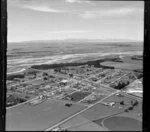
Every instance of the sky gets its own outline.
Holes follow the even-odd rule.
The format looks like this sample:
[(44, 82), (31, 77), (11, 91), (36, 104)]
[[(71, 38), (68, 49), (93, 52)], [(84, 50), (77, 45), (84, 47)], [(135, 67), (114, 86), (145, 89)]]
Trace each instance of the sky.
[(110, 39), (123, 39), (139, 41), (143, 41), (144, 19), (144, 1), (109, 1), (87, 0), (7, 0), (8, 25), (8, 37), (7, 35), (8, 42), (15, 42), (35, 40), (51, 40), (74, 39), (101, 39), (105, 40)]

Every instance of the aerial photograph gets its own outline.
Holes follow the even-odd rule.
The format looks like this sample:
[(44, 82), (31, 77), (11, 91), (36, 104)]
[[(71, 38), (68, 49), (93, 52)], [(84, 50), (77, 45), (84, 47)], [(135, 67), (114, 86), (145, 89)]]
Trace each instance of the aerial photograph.
[(6, 100), (6, 131), (143, 131), (142, 123), (143, 89), (143, 62), (144, 16), (144, 1), (109, 1), (87, 0), (7, 0), (7, 33), (7, 78), (6, 83), (7, 87)]

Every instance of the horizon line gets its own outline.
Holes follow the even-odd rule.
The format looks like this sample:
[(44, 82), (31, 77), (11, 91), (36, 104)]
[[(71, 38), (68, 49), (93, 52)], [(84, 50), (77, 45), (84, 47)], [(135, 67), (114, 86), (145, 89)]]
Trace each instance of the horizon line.
[(85, 38), (81, 39), (83, 38), (79, 39), (81, 38), (77, 39), (73, 38), (71, 39), (57, 39), (43, 40), (31, 40), (17, 41), (7, 41), (7, 43), (19, 43), (23, 42), (23, 43), (27, 42), (31, 42), (44, 41), (61, 41), (74, 40), (82, 40), (89, 41), (87, 40), (94, 41), (107, 42), (111, 42), (112, 41), (117, 42), (121, 41), (119, 42), (144, 42), (144, 40), (140, 40), (126, 39), (110, 39), (112, 38), (108, 39), (83, 39)]

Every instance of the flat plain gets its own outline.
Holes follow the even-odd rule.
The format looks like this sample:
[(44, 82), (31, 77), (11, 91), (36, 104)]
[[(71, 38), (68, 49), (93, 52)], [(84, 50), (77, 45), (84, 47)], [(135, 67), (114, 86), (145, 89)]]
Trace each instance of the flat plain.
[[(103, 130), (107, 131), (112, 130), (142, 130), (142, 96), (138, 96), (139, 94), (130, 93), (133, 92), (142, 94), (143, 89), (141, 84), (137, 91), (137, 83), (142, 83), (143, 74), (142, 59), (142, 45), (138, 43), (106, 43), (102, 44), (96, 43), (64, 43), (60, 45), (55, 41), (56, 45), (46, 42), (42, 45), (39, 43), (31, 43), (31, 45), (23, 44), (13, 44), (9, 47), (8, 60), (7, 91), (8, 89), (7, 98), (6, 130), (26, 130), (36, 130), (34, 131), (43, 130), (58, 130), (83, 131), (93, 130), (98, 131)], [(122, 123), (130, 121), (130, 125), (127, 129), (128, 123), (123, 126)], [(120, 122), (120, 125), (115, 126), (114, 123), (119, 124)], [(33, 51), (30, 50), (32, 46)]]

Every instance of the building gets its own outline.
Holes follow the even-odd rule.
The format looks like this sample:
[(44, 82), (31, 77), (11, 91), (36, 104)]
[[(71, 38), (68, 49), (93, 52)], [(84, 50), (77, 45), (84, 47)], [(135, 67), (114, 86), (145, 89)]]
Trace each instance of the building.
[(68, 80), (63, 80), (58, 84), (62, 85), (66, 85), (68, 82)]

